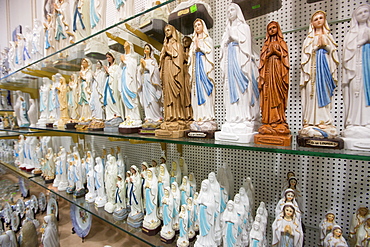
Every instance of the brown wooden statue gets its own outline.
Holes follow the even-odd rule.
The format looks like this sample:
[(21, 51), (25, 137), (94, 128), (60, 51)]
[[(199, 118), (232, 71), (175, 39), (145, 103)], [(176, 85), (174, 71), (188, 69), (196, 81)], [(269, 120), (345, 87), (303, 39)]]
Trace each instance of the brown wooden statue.
[(287, 107), (287, 103), (289, 86), (289, 58), (287, 45), (283, 38), (282, 32), (278, 23), (272, 20), (267, 27), (266, 38), (260, 55), (259, 78), (260, 104), (262, 116), (262, 125), (259, 129), (259, 134), (255, 136), (255, 143), (260, 144), (264, 144), (289, 146), (291, 137), (289, 127), (286, 121), (285, 111)]

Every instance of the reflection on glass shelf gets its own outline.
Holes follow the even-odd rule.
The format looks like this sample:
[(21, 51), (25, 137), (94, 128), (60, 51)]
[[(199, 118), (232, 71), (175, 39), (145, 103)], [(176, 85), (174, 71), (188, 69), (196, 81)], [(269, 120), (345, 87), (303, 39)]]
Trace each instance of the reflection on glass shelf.
[(12, 131), (4, 131), (0, 129), (0, 139), (12, 138), (16, 138), (18, 137), (20, 133)]
[(2, 167), (2, 168), (6, 167), (5, 168), (10, 170), (25, 178), (31, 178), (35, 176), (35, 175), (30, 172), (28, 172), (24, 170), (18, 169), (20, 168), (13, 163), (8, 163), (1, 161), (0, 160), (0, 164)]
[[(98, 35), (105, 35), (105, 31), (106, 32), (127, 22), (133, 19), (141, 16), (156, 9), (175, 1), (176, 0), (167, 0), (158, 5), (151, 8), (147, 9), (132, 16), (130, 16), (125, 19), (105, 28), (73, 43), (57, 51), (31, 63), (16, 70), (1, 78), (0, 79), (0, 83), (13, 82), (20, 82), (22, 76), (16, 75), (18, 72), (25, 71), (27, 74), (27, 68), (34, 69), (35, 66), (44, 63), (48, 59), (53, 60), (53, 56), (55, 58), (55, 56), (76, 46), (84, 44), (88, 40)], [(44, 65), (41, 67), (48, 67)], [(79, 71), (79, 65), (77, 69)], [(62, 66), (64, 64), (59, 64)], [(54, 59), (54, 61), (58, 61), (56, 60)]]
[(277, 146), (259, 145), (252, 143), (244, 144), (222, 141), (217, 141), (213, 139), (187, 138), (168, 138), (152, 136), (145, 136), (137, 134), (121, 134), (117, 132), (91, 131), (81, 131), (47, 128), (30, 128), (37, 130), (43, 130), (61, 132), (108, 137), (121, 139), (124, 141), (128, 141), (135, 140), (149, 142), (158, 142), (180, 144), (187, 145), (211, 147), (233, 149), (240, 149), (244, 150), (277, 153), (322, 157), (346, 159), (370, 161), (370, 152), (365, 151), (341, 150), (332, 149), (314, 148), (298, 147), (296, 140), (296, 135), (292, 135), (292, 147), (287, 147)]
[(3, 133), (7, 132), (8, 133), (12, 133), (10, 134), (17, 135), (23, 134), (25, 135), (30, 134), (43, 133), (39, 131), (34, 131), (27, 128), (22, 128), (20, 129), (0, 129), (1, 132)]
[(84, 209), (88, 212), (110, 224), (115, 227), (137, 238), (147, 244), (151, 246), (176, 246), (175, 242), (172, 244), (164, 244), (160, 239), (159, 233), (154, 236), (149, 236), (143, 233), (142, 232), (141, 228), (134, 228), (129, 226), (126, 222), (126, 220), (118, 221), (113, 218), (113, 215), (106, 212), (103, 207), (101, 208), (96, 208), (91, 202), (88, 208), (84, 208), (81, 204), (81, 198), (77, 199), (71, 195), (64, 192), (57, 191), (57, 189), (51, 186), (53, 184), (45, 184), (44, 180), (40, 177), (34, 177), (30, 179), (30, 180), (59, 196), (71, 203), (79, 207)]

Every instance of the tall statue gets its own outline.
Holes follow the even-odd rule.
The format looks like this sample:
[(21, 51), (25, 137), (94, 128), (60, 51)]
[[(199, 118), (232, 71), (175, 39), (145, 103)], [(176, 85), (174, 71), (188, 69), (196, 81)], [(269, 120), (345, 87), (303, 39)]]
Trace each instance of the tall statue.
[(66, 83), (66, 81), (64, 77), (62, 76), (60, 79), (60, 85), (57, 87), (56, 88), (58, 94), (59, 104), (60, 114), (60, 118), (58, 122), (58, 126), (64, 126), (65, 123), (70, 119), (69, 115), (68, 106), (68, 101), (67, 97), (69, 89), (69, 87)]
[(326, 18), (326, 12), (319, 10), (313, 14), (310, 21), (309, 32), (303, 44), (301, 67), (301, 78), (300, 82), (303, 112), (303, 129), (299, 132), (299, 136), (304, 137), (311, 137), (334, 138), (338, 135), (337, 130), (330, 112), (332, 105), (332, 98), (337, 82), (337, 69), (338, 63), (337, 46), (331, 34)]
[(164, 135), (176, 137), (180, 137), (184, 135), (184, 130), (187, 129), (187, 124), (185, 121), (186, 117), (184, 111), (184, 92), (185, 87), (184, 82), (184, 57), (183, 50), (178, 33), (172, 25), (166, 25), (164, 30), (165, 36), (163, 47), (160, 56), (160, 75), (163, 87), (164, 105), (164, 118), (165, 122), (161, 125), (161, 130), (156, 130), (156, 135)]
[(189, 56), (189, 71), (191, 79), (190, 83), (192, 84), (191, 95), (192, 102), (191, 104), (193, 111), (193, 117), (194, 121), (191, 126), (191, 130), (196, 131), (198, 130), (203, 131), (215, 131), (217, 126), (214, 120), (215, 118), (214, 108), (215, 104), (215, 80), (214, 49), (213, 40), (210, 36), (205, 22), (201, 19), (196, 19), (193, 24), (194, 27), (193, 40), (190, 47)]
[(129, 204), (131, 207), (131, 211), (128, 216), (127, 223), (132, 226), (135, 227), (140, 227), (142, 223), (144, 215), (143, 216), (142, 194), (142, 182), (140, 174), (138, 169), (137, 166), (133, 165), (130, 167), (131, 175), (129, 180), (130, 180), (128, 188), (128, 194)]
[(260, 57), (259, 75), (259, 83), (258, 87), (260, 92), (260, 104), (262, 116), (262, 125), (259, 129), (259, 135), (255, 135), (255, 143), (260, 144), (269, 144), (289, 146), (291, 142), (291, 136), (285, 113), (287, 107), (289, 84), (289, 57), (287, 45), (283, 38), (282, 32), (278, 23), (272, 20), (267, 26), (266, 36)]
[(54, 37), (55, 33), (55, 29), (54, 25), (53, 18), (52, 14), (48, 13), (47, 15), (46, 22), (43, 23), (45, 35), (44, 36), (44, 45), (45, 53), (43, 54), (47, 55), (45, 56), (53, 54), (56, 51), (55, 46), (55, 41)]
[[(71, 21), (72, 21), (70, 13), (71, 12), (69, 2), (69, 0), (57, 0), (55, 4), (54, 2), (55, 14), (55, 20), (54, 18), (55, 24), (54, 26), (55, 30), (55, 41), (56, 39), (55, 46), (56, 50), (60, 50), (65, 47), (69, 44), (69, 37), (73, 37)], [(68, 55), (68, 51), (65, 51), (58, 54), (59, 56), (64, 57)]]
[(139, 90), (141, 105), (143, 106), (145, 115), (145, 122), (143, 127), (150, 124), (155, 125), (160, 123), (163, 118), (163, 114), (162, 112), (163, 108), (162, 99), (163, 101), (162, 92), (162, 83), (160, 79), (159, 68), (156, 60), (155, 60), (152, 46), (149, 44), (144, 44), (144, 57), (140, 59), (140, 67), (137, 74), (139, 86)]
[(92, 90), (90, 102), (90, 105), (92, 113), (92, 118), (99, 119), (103, 119), (104, 117), (103, 100), (104, 87), (104, 83), (106, 79), (106, 74), (103, 67), (102, 62), (99, 60), (96, 65), (96, 69), (94, 74), (94, 78), (91, 85)]
[[(75, 0), (75, 2), (73, 8), (73, 24), (72, 29), (74, 33), (75, 37), (75, 41), (78, 41), (84, 38), (85, 38), (91, 34), (90, 18), (89, 13), (90, 15), (90, 1), (79, 0)], [(91, 6), (94, 7), (96, 6)]]
[(91, 94), (91, 84), (93, 79), (92, 64), (90, 60), (86, 58), (83, 58), (81, 62), (81, 68), (79, 76), (80, 86), (79, 102), (78, 103), (81, 107), (81, 113), (80, 120), (84, 120), (86, 121), (90, 119), (91, 119), (91, 110), (90, 106)]
[(126, 41), (124, 44), (125, 54), (120, 57), (121, 61), (120, 66), (122, 70), (119, 83), (119, 91), (121, 95), (121, 99), (123, 103), (125, 120), (124, 122), (120, 124), (120, 127), (140, 127), (142, 123), (140, 115), (139, 101), (138, 96), (138, 85), (136, 76), (137, 66), (137, 61), (136, 56), (134, 53), (134, 49), (133, 44)]
[(259, 118), (258, 85), (257, 81), (258, 75), (256, 71), (255, 57), (253, 53), (252, 44), (252, 38), (250, 28), (245, 21), (239, 5), (232, 3), (228, 6), (227, 13), (227, 21), (221, 44), (221, 58), (220, 65), (222, 74), (224, 97), (224, 102), (226, 113), (226, 123), (222, 124), (221, 132), (216, 132), (215, 135), (216, 140), (227, 140), (246, 143), (251, 142), (257, 128)]
[(349, 30), (345, 37), (343, 53), (343, 75), (342, 86), (345, 111), (345, 129), (342, 136), (345, 137), (345, 142), (346, 148), (363, 149), (368, 150), (369, 146), (367, 142), (361, 145), (365, 140), (370, 138), (370, 63), (369, 59), (370, 55), (370, 4), (362, 4), (353, 12)]
[(145, 204), (146, 214), (144, 218), (143, 225), (143, 231), (147, 233), (152, 232), (150, 231), (157, 233), (160, 229), (161, 222), (158, 218), (157, 214), (158, 210), (158, 180), (155, 174), (155, 172), (154, 168), (151, 168), (147, 170), (147, 176), (145, 180), (144, 188), (145, 198)]

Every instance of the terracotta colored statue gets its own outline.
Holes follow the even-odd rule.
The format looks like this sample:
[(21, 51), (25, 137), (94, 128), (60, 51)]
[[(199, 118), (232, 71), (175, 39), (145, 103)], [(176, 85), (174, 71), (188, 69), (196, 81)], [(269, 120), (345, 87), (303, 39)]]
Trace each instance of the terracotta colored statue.
[(287, 107), (287, 103), (289, 84), (289, 58), (287, 45), (283, 38), (282, 32), (278, 23), (272, 20), (267, 27), (266, 38), (261, 53), (259, 71), (260, 75), (259, 80), (260, 102), (262, 117), (262, 124), (264, 125), (259, 128), (259, 133), (265, 135), (287, 135), (290, 133), (286, 118), (285, 111)]

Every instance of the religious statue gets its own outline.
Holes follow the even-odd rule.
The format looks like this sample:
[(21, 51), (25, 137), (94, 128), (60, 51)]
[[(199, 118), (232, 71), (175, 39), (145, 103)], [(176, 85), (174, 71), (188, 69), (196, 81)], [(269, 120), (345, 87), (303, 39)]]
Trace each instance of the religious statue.
[(176, 181), (171, 183), (171, 190), (173, 197), (174, 202), (173, 219), (173, 229), (176, 231), (180, 230), (179, 229), (179, 218), (180, 206), (181, 196), (178, 184)]
[(252, 228), (250, 232), (250, 238), (249, 240), (250, 246), (257, 247), (263, 247), (264, 245), (264, 233), (262, 227), (258, 222), (254, 222), (252, 225)]
[(142, 123), (140, 115), (139, 101), (138, 96), (138, 85), (136, 76), (137, 68), (137, 63), (136, 56), (134, 52), (133, 44), (126, 41), (124, 44), (125, 54), (120, 57), (121, 62), (120, 65), (122, 71), (120, 76), (119, 89), (124, 108), (125, 121), (120, 124), (119, 128), (133, 128), (140, 127)]
[(91, 119), (91, 110), (90, 106), (91, 94), (91, 84), (93, 79), (92, 64), (90, 60), (86, 58), (83, 58), (81, 62), (81, 68), (78, 79), (79, 79), (80, 91), (78, 104), (81, 106), (81, 111), (80, 120), (82, 121), (86, 121)]
[(89, 17), (91, 7), (94, 8), (95, 6), (90, 7), (91, 1), (76, 0), (73, 7), (73, 25), (72, 29), (74, 33), (75, 39), (74, 41), (78, 41), (89, 36), (90, 36), (91, 33), (90, 16)]
[(320, 228), (320, 246), (324, 246), (324, 240), (328, 234), (332, 232), (334, 226), (337, 225), (335, 221), (335, 214), (331, 212), (328, 212), (325, 216), (325, 218), (321, 221), (319, 226)]
[(170, 186), (170, 176), (166, 166), (166, 164), (161, 164), (159, 169), (158, 180), (158, 203), (159, 201), (158, 217), (161, 219), (163, 219), (162, 213), (163, 215), (163, 209), (162, 200), (164, 196), (164, 188)]
[(35, 99), (31, 99), (33, 98), (29, 99), (29, 103), (30, 105), (28, 110), (27, 113), (29, 119), (30, 125), (30, 127), (36, 127), (37, 119), (37, 111)]
[(260, 103), (262, 118), (262, 125), (258, 130), (260, 135), (255, 135), (255, 143), (260, 144), (268, 144), (289, 146), (291, 142), (291, 136), (285, 113), (288, 101), (289, 79), (289, 57), (287, 45), (283, 38), (279, 23), (272, 21), (267, 26), (266, 36), (260, 57), (259, 75), (259, 81), (258, 86), (260, 94)]
[(303, 44), (301, 66), (301, 80), (300, 82), (303, 112), (303, 128), (299, 133), (300, 137), (335, 138), (338, 134), (333, 118), (330, 112), (332, 105), (332, 97), (337, 86), (337, 69), (338, 65), (337, 46), (331, 34), (326, 18), (326, 12), (319, 10), (312, 15), (308, 35)]
[(51, 13), (48, 13), (46, 18), (46, 22), (43, 23), (45, 35), (44, 38), (44, 43), (45, 55), (47, 56), (52, 54), (56, 51), (55, 48), (55, 43), (54, 39), (55, 33), (55, 29), (53, 20), (52, 15)]
[(162, 228), (160, 232), (161, 240), (167, 243), (172, 243), (175, 237), (175, 232), (173, 228), (173, 218), (174, 202), (172, 193), (170, 187), (165, 187), (164, 190), (164, 196), (162, 199), (162, 204), (163, 210), (162, 208), (163, 214), (163, 224)]
[(184, 105), (185, 90), (184, 79), (184, 52), (177, 30), (171, 25), (166, 25), (164, 30), (165, 36), (163, 47), (160, 56), (160, 77), (162, 81), (164, 102), (164, 118), (165, 122), (161, 124), (161, 130), (156, 130), (156, 135), (160, 135), (176, 137), (182, 137), (184, 134), (184, 130), (188, 128), (184, 111), (185, 106)]
[(94, 177), (95, 175), (95, 187), (97, 192), (97, 196), (95, 199), (95, 205), (98, 207), (102, 207), (106, 205), (107, 199), (105, 192), (104, 179), (104, 167), (103, 162), (101, 157), (97, 157), (96, 156), (95, 161), (96, 164), (94, 168), (95, 172)]
[(345, 137), (345, 147), (351, 149), (360, 149), (369, 150), (368, 142), (364, 141), (370, 139), (370, 91), (369, 87), (370, 75), (369, 71), (370, 41), (370, 4), (364, 3), (353, 12), (349, 30), (345, 37), (343, 52), (343, 72), (342, 87), (345, 112), (345, 129), (342, 136)]
[(126, 218), (128, 213), (127, 211), (126, 192), (126, 183), (124, 174), (122, 174), (118, 173), (117, 178), (116, 188), (115, 195), (115, 201), (116, 209), (115, 209), (113, 214), (114, 218), (118, 220), (122, 220)]
[(149, 232), (157, 233), (160, 229), (161, 222), (158, 217), (157, 215), (158, 209), (158, 180), (156, 176), (153, 168), (149, 168), (147, 172), (147, 177), (145, 181), (144, 187), (145, 199), (145, 208), (146, 212), (143, 223), (143, 232), (149, 234)]
[(222, 236), (224, 245), (223, 246), (233, 247), (234, 246), (238, 246), (236, 245), (239, 223), (240, 225), (238, 214), (234, 207), (234, 202), (230, 199), (227, 203), (226, 209), (222, 215), (222, 219), (221, 219), (223, 227), (222, 232)]
[(300, 221), (297, 220), (295, 212), (295, 208), (292, 203), (288, 202), (284, 206), (282, 210), (282, 214), (278, 216), (275, 220), (272, 225), (272, 230), (273, 236), (272, 245), (279, 247), (287, 246), (292, 247), (303, 247), (303, 233)]
[(189, 246), (189, 242), (188, 223), (189, 223), (187, 210), (186, 209), (186, 204), (182, 205), (181, 205), (180, 209), (179, 218), (179, 237), (177, 240), (177, 246), (181, 247), (185, 247)]
[(129, 204), (131, 207), (131, 211), (128, 216), (127, 223), (132, 226), (136, 228), (140, 227), (142, 225), (143, 217), (144, 217), (143, 213), (142, 194), (142, 181), (137, 166), (133, 165), (130, 168), (131, 175), (128, 188), (128, 192)]
[(160, 79), (159, 68), (157, 62), (154, 57), (152, 45), (148, 44), (144, 44), (144, 57), (140, 59), (140, 67), (137, 74), (137, 80), (139, 84), (138, 92), (139, 92), (141, 104), (143, 106), (145, 115), (145, 123), (143, 124), (143, 128), (158, 128), (163, 118), (162, 89), (162, 83)]
[[(342, 235), (343, 231), (339, 225), (334, 225), (331, 232), (325, 237), (324, 244), (323, 246), (326, 247), (348, 247), (348, 245), (346, 241)], [(360, 245), (355, 245), (358, 246), (362, 246)], [(365, 246), (364, 244), (363, 246)]]
[(43, 30), (43, 26), (40, 20), (36, 19), (34, 19), (34, 22), (32, 32), (32, 46), (31, 51), (33, 62), (37, 61), (42, 58), (44, 57), (43, 40), (42, 34)]
[(60, 246), (59, 239), (59, 234), (58, 230), (57, 221), (54, 215), (52, 214), (48, 214), (50, 215), (44, 216), (44, 222), (46, 225), (44, 229), (44, 231), (41, 238), (41, 242), (42, 242), (44, 247), (58, 247)]
[(60, 169), (61, 176), (60, 183), (59, 181), (58, 187), (58, 191), (65, 191), (68, 186), (67, 167), (67, 153), (65, 148), (61, 146), (60, 149), (59, 155), (60, 159), (61, 171)]
[(215, 135), (216, 140), (226, 140), (245, 143), (252, 142), (253, 136), (258, 128), (259, 114), (259, 97), (257, 80), (258, 76), (256, 69), (255, 56), (252, 49), (252, 38), (250, 28), (245, 21), (240, 6), (232, 2), (227, 9), (227, 21), (225, 31), (221, 43), (221, 59), (220, 64), (222, 75), (224, 95), (224, 104), (226, 112), (226, 123), (222, 124), (221, 132), (216, 132)]
[(117, 170), (116, 158), (112, 155), (108, 155), (106, 164), (105, 169), (105, 180), (104, 178), (107, 198), (107, 202), (104, 207), (105, 211), (112, 214), (115, 209), (115, 196), (117, 180), (118, 171)]
[(352, 239), (356, 239), (358, 228), (364, 223), (366, 219), (370, 214), (370, 212), (368, 208), (364, 205), (360, 205), (356, 211), (355, 214), (352, 215), (350, 223), (349, 232), (349, 237)]
[(16, 115), (17, 120), (19, 127), (29, 127), (30, 123), (29, 121), (27, 112), (28, 108), (25, 99), (21, 93), (21, 91), (16, 91), (17, 97), (16, 103), (14, 107), (14, 111)]
[(358, 231), (356, 235), (356, 247), (360, 246), (362, 247), (366, 247), (370, 246), (370, 216), (367, 216), (367, 217), (364, 222), (358, 229)]
[(104, 68), (101, 61), (99, 60), (96, 64), (96, 68), (91, 85), (92, 90), (90, 102), (90, 106), (92, 114), (92, 118), (98, 119), (101, 120), (104, 118), (103, 97), (104, 89), (104, 85), (106, 78), (106, 74), (104, 70)]
[(284, 194), (284, 198), (280, 199), (276, 206), (275, 211), (275, 218), (278, 218), (283, 212), (283, 208), (285, 204), (289, 202), (290, 203), (292, 204), (295, 210), (295, 217), (300, 223), (302, 213), (295, 198), (295, 193), (293, 189), (287, 189)]
[(68, 96), (69, 87), (66, 83), (66, 81), (64, 77), (62, 76), (60, 79), (60, 85), (57, 87), (56, 88), (58, 94), (59, 104), (60, 114), (60, 118), (58, 122), (58, 126), (64, 127), (65, 123), (70, 119), (69, 114), (68, 105), (68, 101), (67, 94)]
[(201, 19), (196, 19), (193, 24), (194, 28), (194, 31), (189, 53), (189, 69), (191, 88), (191, 105), (193, 112), (193, 117), (194, 121), (191, 125), (191, 131), (215, 131), (217, 126), (215, 122), (215, 115), (214, 111), (215, 101), (215, 80), (214, 49), (213, 40), (210, 36), (205, 22)]

